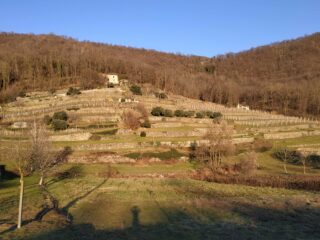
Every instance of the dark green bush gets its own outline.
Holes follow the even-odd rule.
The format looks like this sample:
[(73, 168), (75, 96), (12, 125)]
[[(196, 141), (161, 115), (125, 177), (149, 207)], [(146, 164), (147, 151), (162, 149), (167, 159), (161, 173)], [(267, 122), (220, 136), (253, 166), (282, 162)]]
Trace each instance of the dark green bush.
[(195, 112), (193, 111), (184, 111), (183, 114), (184, 117), (193, 117)]
[(67, 92), (66, 94), (72, 96), (81, 94), (81, 91), (80, 90), (76, 88), (70, 87)]
[(282, 161), (285, 161), (292, 164), (301, 164), (302, 156), (299, 152), (293, 150), (293, 151), (286, 149), (280, 149), (276, 151), (272, 154), (273, 157)]
[(67, 111), (77, 111), (81, 108), (77, 107), (70, 107), (72, 108), (67, 108)]
[(137, 85), (132, 85), (130, 88), (130, 90), (133, 94), (138, 95), (142, 95), (141, 87)]
[(151, 124), (149, 120), (147, 119), (143, 122), (142, 122), (140, 126), (144, 128), (151, 128)]
[(164, 114), (165, 117), (173, 117), (174, 116), (173, 111), (169, 109), (165, 109)]
[(216, 119), (221, 119), (222, 118), (222, 114), (219, 112), (213, 112), (212, 116), (211, 117), (211, 118)]
[(151, 112), (152, 115), (155, 116), (164, 116), (165, 112), (165, 111), (166, 110), (161, 107), (154, 107)]
[(146, 137), (146, 133), (147, 132), (143, 131), (140, 133), (140, 137)]
[(52, 123), (52, 126), (55, 131), (64, 130), (68, 128), (68, 125), (66, 121), (64, 120), (57, 119), (53, 119), (51, 125)]
[(206, 116), (205, 112), (197, 112), (196, 114), (196, 118), (204, 118)]
[(183, 117), (184, 115), (184, 111), (182, 110), (176, 110), (174, 113), (175, 116), (178, 117)]
[(65, 111), (61, 111), (59, 112), (55, 112), (53, 115), (52, 119), (55, 119), (67, 121), (68, 120), (68, 116), (66, 112)]
[(220, 112), (218, 112), (206, 111), (207, 118), (208, 117), (212, 119), (221, 119), (222, 115)]
[(158, 93), (160, 92), (156, 92), (155, 95), (156, 97), (162, 99), (166, 99), (167, 97), (168, 96), (164, 93), (162, 92)]
[(314, 154), (310, 154), (312, 155), (307, 156), (307, 164), (315, 168), (320, 168), (320, 155)]

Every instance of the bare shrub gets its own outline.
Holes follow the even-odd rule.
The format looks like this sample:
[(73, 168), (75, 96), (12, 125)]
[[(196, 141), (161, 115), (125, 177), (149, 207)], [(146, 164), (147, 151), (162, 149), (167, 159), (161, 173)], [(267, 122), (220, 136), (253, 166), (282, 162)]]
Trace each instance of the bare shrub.
[(141, 123), (140, 122), (141, 115), (137, 112), (133, 110), (126, 110), (128, 111), (124, 111), (122, 115), (122, 120), (124, 127), (128, 129), (135, 130), (139, 128)]
[(250, 153), (246, 153), (240, 160), (240, 162), (238, 165), (240, 172), (244, 174), (249, 175), (253, 174), (257, 169), (258, 167), (257, 158), (257, 154), (254, 152), (248, 152)]
[(146, 120), (147, 118), (148, 120), (148, 112), (144, 105), (145, 104), (139, 103), (135, 108), (136, 111), (140, 113), (142, 118)]
[(193, 153), (198, 161), (210, 168), (212, 171), (216, 171), (217, 169), (221, 167), (223, 159), (228, 156), (234, 153), (235, 147), (233, 143), (232, 144), (232, 139), (233, 129), (225, 123), (220, 124), (213, 124), (207, 133), (204, 137), (210, 142), (207, 144), (201, 144), (198, 146), (194, 146)]

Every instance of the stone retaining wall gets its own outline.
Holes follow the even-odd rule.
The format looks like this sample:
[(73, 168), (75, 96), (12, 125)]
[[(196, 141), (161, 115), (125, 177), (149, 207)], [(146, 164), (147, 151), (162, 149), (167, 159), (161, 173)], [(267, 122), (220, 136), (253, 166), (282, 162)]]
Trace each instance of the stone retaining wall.
[(308, 131), (290, 132), (276, 133), (272, 133), (264, 134), (264, 138), (267, 139), (282, 139), (297, 138), (307, 136), (313, 136), (320, 135), (320, 130), (317, 130), (313, 131)]
[(75, 133), (60, 135), (53, 135), (48, 138), (52, 141), (84, 141), (89, 140), (89, 139), (92, 135), (92, 134), (88, 132), (83, 132), (85, 133)]
[(73, 163), (82, 163), (86, 164), (95, 163), (134, 163), (137, 161), (136, 160), (123, 156), (118, 155), (114, 154), (102, 153), (95, 153), (93, 154), (86, 154), (82, 156), (76, 156), (78, 155), (72, 156), (74, 155), (69, 156), (68, 161), (68, 162)]

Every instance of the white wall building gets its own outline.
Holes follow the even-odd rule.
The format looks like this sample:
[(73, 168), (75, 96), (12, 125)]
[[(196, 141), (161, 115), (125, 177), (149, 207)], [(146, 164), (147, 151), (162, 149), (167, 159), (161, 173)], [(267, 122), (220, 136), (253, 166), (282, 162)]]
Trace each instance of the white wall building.
[(107, 76), (108, 84), (119, 85), (119, 80), (118, 75), (114, 74), (107, 74)]
[(248, 106), (242, 105), (241, 106), (238, 102), (237, 109), (248, 110), (250, 110), (250, 107)]

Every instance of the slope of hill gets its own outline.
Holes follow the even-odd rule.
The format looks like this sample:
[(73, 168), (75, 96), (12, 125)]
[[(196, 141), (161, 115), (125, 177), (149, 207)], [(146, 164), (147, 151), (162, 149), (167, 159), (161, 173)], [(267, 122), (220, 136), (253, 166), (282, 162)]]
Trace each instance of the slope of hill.
[(104, 84), (98, 73), (115, 72), (122, 77), (138, 83), (150, 83), (157, 87), (173, 93), (223, 104), (233, 106), (239, 102), (247, 104), (253, 108), (278, 112), (290, 115), (309, 116), (320, 116), (320, 97), (318, 93), (320, 89), (320, 33), (293, 40), (274, 44), (239, 53), (215, 57), (211, 59), (203, 57), (178, 55), (158, 52), (153, 50), (138, 49), (87, 42), (80, 42), (70, 38), (48, 35), (32, 35), (1, 33), (0, 38), (0, 101), (8, 101), (13, 99), (23, 90), (45, 90), (56, 89), (70, 85), (78, 85), (84, 88), (91, 88)]

